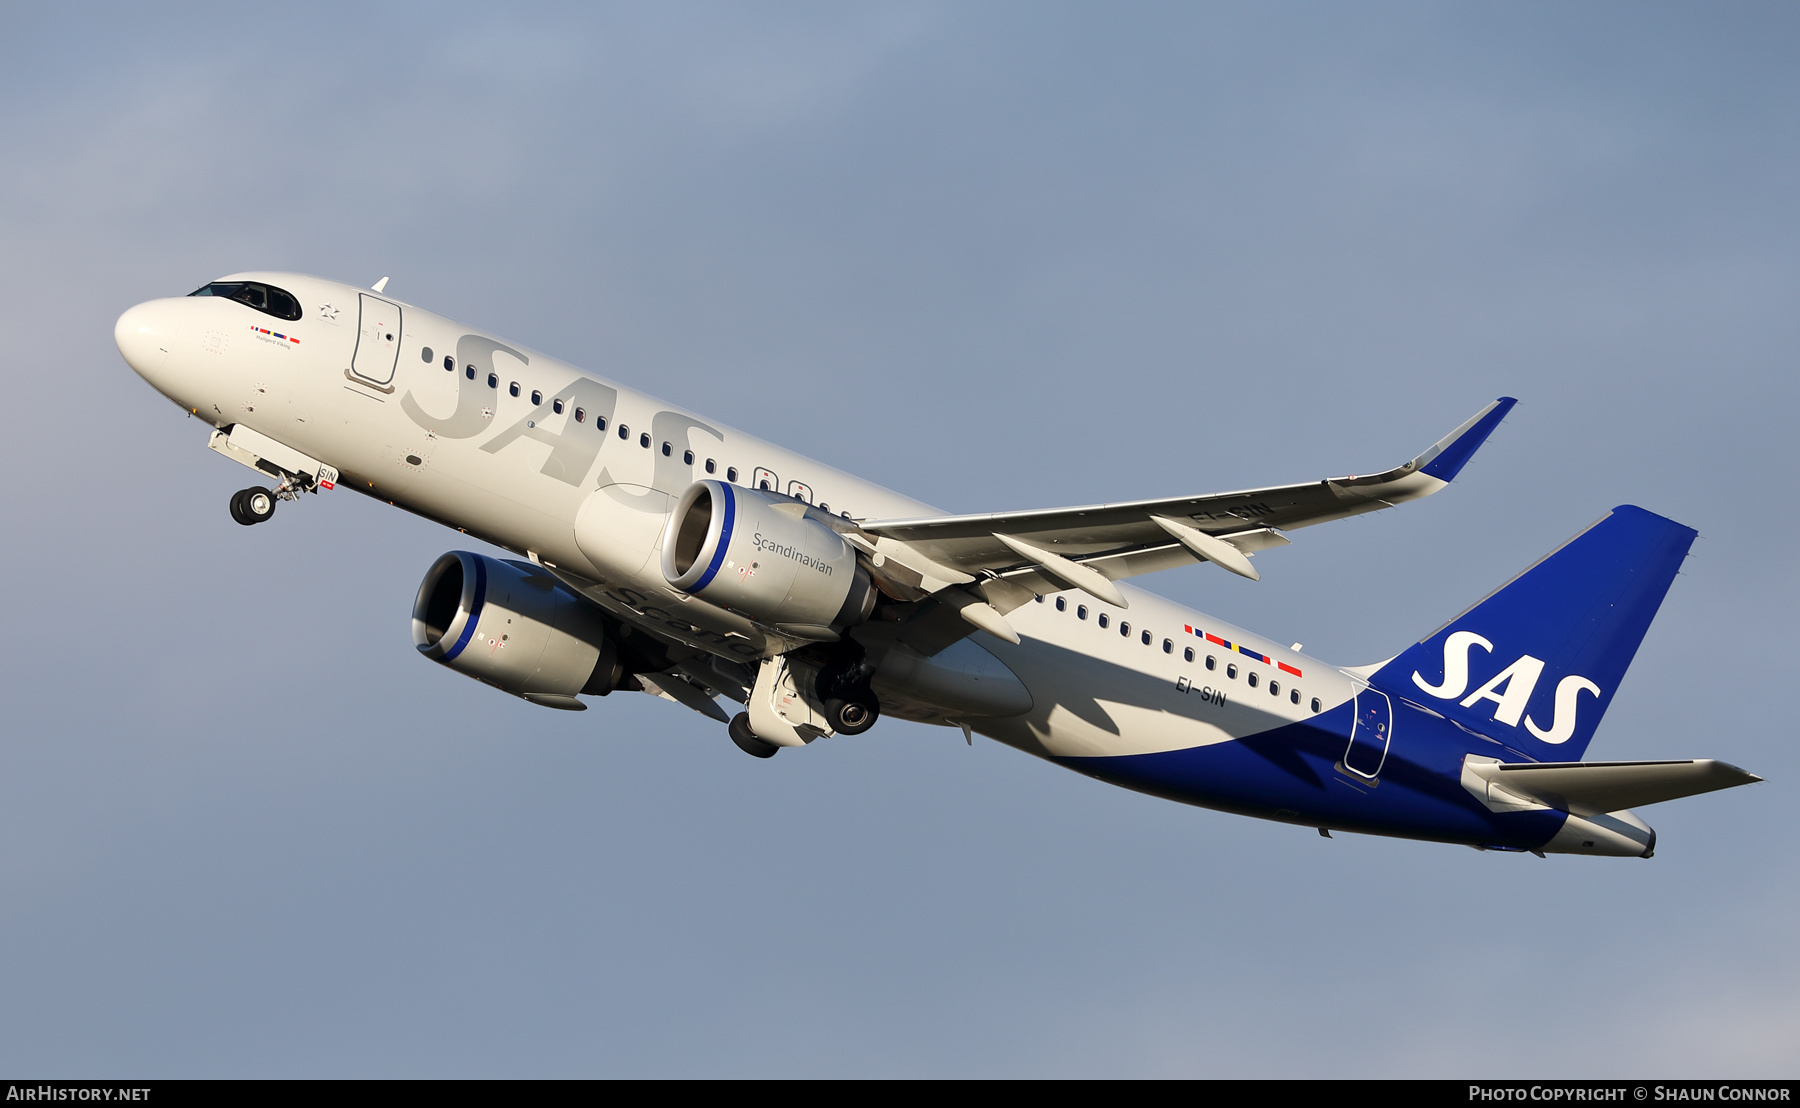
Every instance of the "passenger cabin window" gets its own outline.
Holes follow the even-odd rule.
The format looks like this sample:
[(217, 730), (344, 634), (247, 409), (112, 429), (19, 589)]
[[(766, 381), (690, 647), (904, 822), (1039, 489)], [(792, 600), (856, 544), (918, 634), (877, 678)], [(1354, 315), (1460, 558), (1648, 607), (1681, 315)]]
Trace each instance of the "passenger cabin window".
[(1086, 620), (1088, 615), (1088, 609), (1084, 604), (1077, 607), (1077, 618), (1081, 620)]
[(1215, 657), (1210, 655), (1206, 657), (1205, 664), (1205, 668), (1210, 671), (1216, 669), (1216, 661)]
[(1120, 634), (1124, 637), (1129, 637), (1131, 626), (1128, 621), (1122, 621), (1120, 625)]
[(283, 320), (296, 321), (303, 317), (298, 300), (285, 290), (257, 282), (211, 282), (189, 295), (220, 297), (236, 301), (264, 313)]
[(704, 469), (707, 474), (714, 474), (716, 471), (716, 464), (714, 459), (708, 458), (704, 464)]
[(552, 402), (553, 413), (561, 415), (565, 409), (565, 401), (560, 398), (555, 398)]
[(630, 438), (628, 425), (621, 423), (618, 427), (618, 437), (622, 440), (627, 440)]
[(666, 457), (672, 456), (672, 444), (668, 441), (664, 441), (661, 446), (661, 454)]
[(685, 465), (692, 465), (695, 457), (693, 451), (689, 450), (684, 451), (683, 459)]
[(489, 387), (497, 389), (498, 385), (498, 379), (497, 374), (493, 373), (488, 374), (487, 382)]
[(574, 417), (577, 423), (585, 422), (586, 415), (584, 407), (577, 407), (574, 412)]
[(1280, 693), (1280, 682), (1272, 680), (1269, 684), (1269, 690), (1271, 694), (1278, 697)]
[(1058, 596), (1055, 601), (1055, 607), (1057, 611), (1065, 611), (1067, 607), (1067, 603), (1066, 598)]
[(1299, 689), (1290, 689), (1290, 703), (1297, 705), (1301, 702), (1301, 695)]
[(432, 348), (428, 347), (422, 347), (422, 361), (427, 364), (431, 363), (434, 359)]
[(650, 436), (646, 433), (642, 433), (639, 437), (640, 447), (647, 449), (650, 448), (651, 444)]
[(515, 381), (509, 384), (509, 395), (516, 398), (521, 395), (521, 389), (519, 383)]
[(466, 366), (466, 375), (467, 379), (474, 380), (476, 377), (476, 367), (472, 364)]
[(1320, 699), (1315, 697), (1310, 701), (1310, 708), (1313, 713), (1318, 713), (1321, 709), (1321, 703)]
[(729, 482), (734, 483), (738, 482), (738, 470), (734, 467), (729, 467), (727, 471), (727, 477)]
[(1190, 663), (1194, 661), (1195, 653), (1192, 647), (1185, 648), (1183, 653), (1184, 661)]
[(453, 356), (449, 355), (445, 355), (443, 362), (444, 367), (446, 371), (454, 372), (455, 364)]
[(542, 395), (540, 390), (533, 390), (531, 394), (531, 401), (534, 406), (541, 406), (542, 402)]
[(1172, 641), (1168, 639), (1163, 639), (1162, 649), (1165, 654), (1172, 653)]
[(1258, 674), (1252, 671), (1247, 674), (1247, 684), (1252, 688), (1257, 687), (1259, 680)]
[(1226, 670), (1227, 677), (1234, 680), (1237, 676), (1237, 666), (1233, 663), (1227, 665)]

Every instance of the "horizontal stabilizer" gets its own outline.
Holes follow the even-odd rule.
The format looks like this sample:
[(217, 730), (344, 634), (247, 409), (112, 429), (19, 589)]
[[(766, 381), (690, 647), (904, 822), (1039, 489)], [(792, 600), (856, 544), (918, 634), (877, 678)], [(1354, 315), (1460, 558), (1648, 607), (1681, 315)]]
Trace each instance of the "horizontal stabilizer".
[(1469, 757), (1462, 768), (1465, 786), (1473, 786), (1472, 777), (1486, 785), (1484, 802), (1504, 801), (1501, 793), (1580, 816), (1593, 816), (1761, 781), (1759, 777), (1727, 763), (1710, 759), (1671, 761), (1544, 763), (1503, 763)]

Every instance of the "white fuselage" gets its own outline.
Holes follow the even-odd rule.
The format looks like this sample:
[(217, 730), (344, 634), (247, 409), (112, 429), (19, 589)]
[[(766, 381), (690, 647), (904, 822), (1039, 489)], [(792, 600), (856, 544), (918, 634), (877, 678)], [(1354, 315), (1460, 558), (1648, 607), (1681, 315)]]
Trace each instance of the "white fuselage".
[[(305, 308), (302, 319), (286, 323), (235, 301), (213, 297), (170, 298), (138, 306), (119, 320), (118, 341), (132, 367), (179, 406), (220, 429), (243, 426), (335, 468), (342, 484), (554, 567), (614, 615), (665, 639), (739, 661), (756, 661), (769, 647), (750, 621), (669, 587), (656, 558), (669, 505), (692, 482), (708, 478), (794, 495), (824, 510), (858, 520), (927, 516), (929, 506), (663, 401), (405, 303), (342, 284), (288, 274), (243, 274), (231, 279), (266, 281), (291, 291)], [(1337, 669), (1140, 590), (1121, 585), (1130, 607), (1123, 612), (1076, 591), (1044, 597), (1008, 613), (1019, 645), (978, 634), (976, 642), (1011, 670), (1031, 693), (1033, 708), (1010, 718), (912, 717), (961, 723), (1022, 749), (1052, 757), (1115, 756), (1193, 748), (1255, 734), (1329, 710), (1355, 696), (1357, 682)]]

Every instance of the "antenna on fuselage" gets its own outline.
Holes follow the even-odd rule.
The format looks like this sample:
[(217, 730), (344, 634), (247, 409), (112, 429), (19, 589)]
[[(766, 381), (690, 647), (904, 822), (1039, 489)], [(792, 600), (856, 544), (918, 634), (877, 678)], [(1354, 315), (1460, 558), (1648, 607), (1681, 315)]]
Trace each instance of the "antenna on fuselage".
[(384, 291), (385, 287), (389, 280), (389, 276), (384, 276), (371, 286), (371, 290), (379, 293)]

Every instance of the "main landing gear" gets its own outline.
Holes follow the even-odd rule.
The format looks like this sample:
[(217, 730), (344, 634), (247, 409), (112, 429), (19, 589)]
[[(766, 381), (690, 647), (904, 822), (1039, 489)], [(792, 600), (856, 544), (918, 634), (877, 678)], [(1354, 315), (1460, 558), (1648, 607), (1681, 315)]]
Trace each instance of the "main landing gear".
[[(813, 709), (801, 707), (806, 729), (801, 732), (804, 742), (826, 730), (837, 735), (859, 735), (869, 730), (880, 717), (879, 701), (868, 685), (868, 673), (863, 664), (859, 663), (827, 667), (818, 674), (814, 690), (818, 699), (807, 701), (816, 708), (822, 701), (823, 718)], [(733, 742), (745, 752), (759, 758), (769, 758), (779, 751), (780, 746), (758, 735), (752, 727), (749, 712), (740, 712), (729, 722), (728, 733)], [(756, 688), (750, 696), (768, 695), (760, 676)], [(797, 722), (791, 715), (785, 717), (790, 723)], [(791, 682), (787, 687), (792, 694)]]
[(825, 715), (833, 731), (841, 735), (856, 735), (864, 733), (872, 727), (879, 717), (879, 704), (874, 694), (864, 687), (848, 690), (842, 695), (829, 698), (825, 703)]
[(748, 712), (739, 712), (728, 724), (728, 733), (733, 742), (745, 752), (755, 757), (766, 759), (774, 756), (780, 748), (757, 737), (751, 729)]
[(862, 660), (852, 664), (827, 667), (820, 672), (814, 689), (823, 702), (827, 724), (838, 735), (859, 735), (870, 729), (879, 717), (879, 702), (868, 683), (874, 668)]

